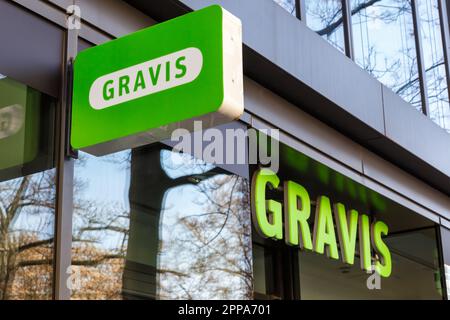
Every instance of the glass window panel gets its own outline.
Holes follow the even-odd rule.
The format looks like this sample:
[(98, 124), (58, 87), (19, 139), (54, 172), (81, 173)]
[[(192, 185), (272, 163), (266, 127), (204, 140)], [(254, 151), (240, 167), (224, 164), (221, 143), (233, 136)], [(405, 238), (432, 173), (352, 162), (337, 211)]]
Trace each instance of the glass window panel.
[(343, 52), (345, 51), (344, 32), (343, 28), (342, 7), (341, 0), (320, 1), (314, 0), (305, 0), (306, 10), (306, 22), (309, 28), (315, 31), (334, 46)]
[(55, 194), (55, 172), (53, 168), (53, 141), (54, 115), (56, 100), (4, 75), (0, 75), (0, 151), (0, 210), (0, 299), (51, 299), (52, 295)]
[(439, 270), (437, 240), (434, 227), (418, 231), (407, 230), (400, 234), (386, 237), (386, 243), (391, 251), (393, 263), (393, 272), (389, 278), (380, 278), (380, 288), (369, 290), (367, 283), (370, 275), (359, 268), (360, 261), (356, 256), (354, 265), (345, 265), (340, 261), (330, 259), (326, 257), (305, 252), (300, 252), (299, 257), (301, 298), (309, 300), (314, 299), (404, 299), (410, 300), (427, 299), (442, 299), (442, 290)]
[[(272, 269), (261, 263), (261, 252), (255, 259), (259, 272), (265, 271), (265, 288), (270, 288), (270, 279), (276, 279), (275, 284), (281, 283), (285, 285), (295, 282), (294, 293), (287, 298), (314, 299), (442, 299), (442, 279), (436, 225), (431, 221), (312, 159), (285, 145), (280, 143), (280, 169), (277, 174), (281, 181), (293, 181), (301, 184), (308, 192), (312, 204), (310, 217), (308, 220), (310, 232), (314, 232), (314, 214), (318, 196), (325, 195), (330, 198), (331, 204), (341, 203), (345, 205), (346, 210), (352, 209), (370, 216), (371, 221), (379, 220), (385, 222), (389, 229), (388, 235), (382, 237), (392, 256), (392, 274), (387, 278), (380, 277), (379, 288), (369, 288), (367, 283), (375, 285), (374, 278), (368, 279), (371, 275), (360, 269), (359, 246), (357, 241), (354, 265), (349, 265), (344, 263), (339, 249), (339, 260), (327, 258), (326, 254), (317, 254), (310, 251), (302, 251), (295, 247), (288, 247), (283, 240), (275, 241), (268, 239), (264, 240), (264, 249), (271, 244), (273, 252), (277, 254), (276, 259), (278, 266)], [(283, 203), (285, 190), (276, 189), (267, 192), (267, 198)], [(372, 262), (377, 254), (371, 248)], [(260, 245), (262, 240), (254, 236), (254, 240)], [(336, 240), (339, 248), (339, 238), (336, 232)], [(333, 226), (337, 228), (334, 217)], [(264, 278), (258, 274), (258, 279)]]
[(450, 131), (450, 111), (443, 51), (438, 4), (436, 0), (418, 0), (418, 6), (420, 18), (421, 33), (423, 44), (423, 56), (426, 73), (426, 80), (428, 95), (430, 114), (431, 119), (443, 128)]
[(265, 295), (267, 293), (266, 274), (267, 274), (266, 267), (265, 251), (264, 247), (254, 244), (253, 245), (253, 263), (254, 285), (254, 290), (255, 294), (261, 294)]
[(280, 262), (280, 255), (276, 253), (280, 248), (274, 248), (272, 241), (266, 241), (259, 237), (254, 229), (253, 231), (253, 267), (254, 289), (254, 298), (259, 300), (260, 299), (264, 300), (273, 299), (281, 299), (282, 295), (281, 290), (282, 292), (283, 283), (278, 276), (279, 272), (276, 267), (276, 264)]
[(285, 9), (286, 11), (295, 16), (296, 14), (296, 7), (295, 0), (274, 0), (275, 2), (276, 3)]
[(197, 160), (189, 155), (174, 153), (162, 145), (157, 144), (100, 158), (83, 154), (76, 167), (77, 188), (74, 224), (73, 265), (81, 280), (72, 292), (72, 298), (77, 299), (248, 299), (253, 297), (253, 289), (249, 187), (247, 179)]
[(357, 0), (351, 0), (353, 34), (355, 59), (357, 63), (385, 85), (401, 96), (405, 100), (413, 105), (417, 110), (421, 110), (421, 100), (417, 61), (411, 5), (409, 0), (381, 0), (377, 1)]

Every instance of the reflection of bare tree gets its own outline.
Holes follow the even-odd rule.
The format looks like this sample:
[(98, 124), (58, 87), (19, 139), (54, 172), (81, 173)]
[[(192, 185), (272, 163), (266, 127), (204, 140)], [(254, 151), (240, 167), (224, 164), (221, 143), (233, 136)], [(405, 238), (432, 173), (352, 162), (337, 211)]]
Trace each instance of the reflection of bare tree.
[(320, 1), (306, 0), (306, 21), (307, 25), (334, 46), (344, 52), (344, 43), (343, 24), (341, 0)]
[(55, 193), (54, 188), (54, 171), (48, 171), (34, 175), (0, 183), (0, 299), (25, 298), (35, 298), (42, 299), (51, 297), (52, 292), (51, 288), (52, 278), (51, 269), (53, 237), (52, 232)]
[[(411, 0), (351, 0), (351, 10), (356, 61), (367, 71), (420, 111), (422, 108), (421, 93), (412, 20), (412, 11)], [(440, 42), (440, 26), (436, 2), (425, 8), (424, 2), (418, 2), (421, 23), (426, 79), (426, 85), (431, 118), (443, 127), (450, 130), (450, 114), (447, 90), (447, 82), (445, 74), (443, 54)], [(315, 21), (314, 29), (320, 35), (326, 38), (336, 46), (342, 46), (331, 37), (344, 24), (340, 5), (340, 1), (309, 1), (308, 12), (308, 17)], [(381, 48), (378, 43), (373, 42), (375, 36), (371, 28), (381, 23), (386, 27), (386, 32), (402, 32), (401, 43), (393, 43), (391, 48), (385, 48), (391, 38), (393, 34), (385, 33), (386, 40)], [(335, 6), (330, 4), (336, 2)], [(391, 50), (390, 54), (387, 50)]]
[[(197, 185), (194, 190), (198, 195), (197, 205), (206, 210), (193, 214), (184, 214), (179, 212), (176, 218), (178, 227), (163, 243), (161, 255), (166, 257), (161, 259), (165, 269), (169, 267), (172, 272), (160, 274), (160, 298), (194, 299), (203, 298), (242, 299), (250, 299), (253, 295), (253, 288), (250, 215), (249, 209), (248, 182), (243, 178), (233, 175), (218, 175)], [(175, 254), (176, 251), (192, 253), (191, 257)], [(165, 228), (173, 228), (169, 224)]]
[[(130, 216), (129, 210), (114, 203), (107, 203), (98, 199), (84, 196), (82, 192), (86, 187), (86, 182), (79, 179), (75, 182), (78, 187), (75, 191), (75, 203), (73, 225), (72, 266), (75, 268), (79, 283), (79, 287), (75, 286), (72, 290), (72, 299), (121, 299), (122, 288), (121, 283), (129, 231), (128, 229)], [(129, 167), (129, 155), (119, 155), (108, 156), (104, 161), (117, 164), (118, 168), (125, 170)], [(77, 169), (81, 172), (85, 163), (87, 155), (81, 155), (82, 160)]]
[(295, 0), (273, 0), (282, 7), (291, 14), (295, 14), (296, 10), (295, 5)]
[[(52, 295), (54, 224), (55, 196), (55, 170), (51, 170), (0, 183), (0, 299), (49, 299)], [(126, 234), (126, 229), (121, 219), (124, 212), (119, 212), (117, 208), (108, 208), (97, 203), (80, 199), (74, 204), (78, 219), (83, 220), (83, 226), (74, 235), (73, 265), (80, 267), (85, 279), (89, 280), (86, 288), (98, 287), (98, 284), (103, 284), (103, 290), (107, 284), (106, 279), (111, 279), (115, 274), (112, 270), (121, 263), (124, 256), (124, 250), (103, 250), (97, 246), (103, 232), (111, 231)], [(100, 296), (100, 292), (106, 297), (110, 295), (111, 290), (90, 292), (85, 289), (84, 297), (91, 293), (91, 297)], [(77, 181), (74, 188), (79, 192), (83, 187), (83, 183)], [(102, 273), (91, 272), (94, 268), (104, 269)], [(116, 281), (117, 291), (120, 295), (120, 287)], [(128, 212), (124, 216), (128, 220)]]
[[(369, 2), (360, 0), (353, 2), (354, 6), (352, 10), (354, 35), (358, 41), (355, 40), (358, 45), (356, 53), (356, 60), (362, 67), (404, 99), (413, 105), (416, 109), (421, 110), (422, 105), (416, 53), (412, 15), (412, 7), (409, 0), (381, 0)], [(394, 34), (402, 40), (383, 40), (383, 31), (387, 39), (394, 39)], [(377, 25), (380, 29), (375, 37), (371, 33)]]
[[(157, 145), (136, 149), (125, 157), (108, 157), (104, 159), (118, 170), (131, 170), (130, 192), (130, 212), (114, 204), (104, 204), (101, 199), (78, 199), (83, 206), (77, 209), (74, 224), (74, 263), (82, 277), (81, 288), (73, 291), (73, 298), (83, 299), (158, 298), (164, 299), (233, 298), (251, 298), (252, 292), (250, 219), (247, 181), (240, 177), (228, 174), (223, 170), (182, 154), (183, 161), (177, 164), (170, 160), (171, 153)], [(184, 189), (192, 199), (181, 201), (177, 195)], [(171, 201), (171, 197), (178, 201)]]
[[(124, 292), (127, 296), (131, 295), (141, 297), (170, 299), (227, 298), (248, 296), (251, 291), (251, 280), (245, 281), (251, 276), (250, 259), (249, 217), (243, 218), (248, 213), (248, 193), (243, 179), (229, 174), (222, 169), (193, 160), (191, 156), (183, 155), (180, 163), (176, 164), (171, 158), (173, 154), (158, 145), (132, 150), (130, 197), (131, 208), (130, 233), (124, 277)], [(138, 284), (135, 279), (141, 279)]]

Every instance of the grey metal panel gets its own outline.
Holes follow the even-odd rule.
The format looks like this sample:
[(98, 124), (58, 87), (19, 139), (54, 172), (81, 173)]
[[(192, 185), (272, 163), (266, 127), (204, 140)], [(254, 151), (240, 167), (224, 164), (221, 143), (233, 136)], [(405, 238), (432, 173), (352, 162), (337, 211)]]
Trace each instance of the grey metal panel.
[(94, 45), (89, 42), (83, 39), (78, 39), (78, 44), (77, 48), (78, 52), (82, 51), (93, 46)]
[(239, 119), (241, 121), (249, 125), (251, 124), (251, 120), (252, 116), (247, 112), (245, 110)]
[(426, 184), (409, 174), (392, 164), (384, 160), (368, 150), (362, 149), (361, 153), (364, 171), (364, 175), (374, 180), (392, 190), (410, 199), (414, 202), (440, 215), (450, 219), (450, 197), (447, 196)]
[(386, 131), (386, 136), (407, 150), (414, 150), (415, 155), (419, 157), (431, 165), (439, 169), (448, 176), (450, 176), (450, 135), (443, 129), (430, 120), (424, 115), (414, 109), (407, 103), (389, 89), (385, 87), (383, 88)]
[(391, 143), (387, 143), (385, 139), (376, 139), (368, 142), (374, 150), (378, 150), (380, 155), (414, 175), (430, 184), (432, 186), (450, 195), (450, 136), (448, 133), (414, 109), (398, 97), (389, 89), (384, 88), (384, 102), (386, 130), (386, 136)]
[[(448, 229), (450, 232), (450, 220), (447, 220), (443, 218), (441, 218), (441, 225)], [(449, 240), (449, 245), (450, 243), (450, 238)], [(450, 259), (450, 256), (449, 257)]]
[(1, 44), (0, 57), (0, 73), (4, 74), (24, 83), (43, 92), (56, 97), (59, 93), (61, 77), (63, 34), (63, 30), (54, 24), (8, 1), (0, 1), (0, 40)]
[[(245, 106), (247, 111), (253, 114), (251, 125), (259, 129), (266, 128), (281, 128), (280, 140), (301, 152), (343, 174), (367, 186), (367, 178), (365, 183), (359, 180), (364, 176), (371, 180), (370, 186), (374, 189), (377, 184), (378, 191), (394, 200), (402, 199), (402, 204), (417, 212), (421, 212), (426, 217), (436, 219), (435, 213), (450, 218), (450, 198), (370, 151), (360, 146), (350, 139), (294, 106), (250, 79), (244, 77), (245, 93)], [(362, 175), (359, 179), (357, 172)], [(288, 133), (291, 137), (287, 136), (284, 132)]]
[(46, 0), (49, 2), (65, 10), (68, 6), (73, 5), (75, 0)]
[(111, 40), (115, 38), (102, 32), (90, 26), (90, 25), (83, 22), (82, 25), (81, 29), (79, 33), (80, 38), (86, 39), (87, 41), (95, 44), (98, 45)]
[(149, 26), (155, 24), (155, 21), (123, 1), (103, 0), (75, 0), (75, 4), (79, 6), (81, 10), (82, 19), (94, 25), (101, 30), (115, 37), (119, 37)]
[[(398, 191), (394, 189), (395, 185), (392, 185), (388, 187), (382, 184), (381, 182), (354, 171), (330, 157), (330, 155), (324, 150), (321, 152), (283, 132), (280, 132), (280, 141), (296, 150), (338, 172), (360, 184), (399, 204), (438, 224), (439, 222), (439, 215), (436, 213), (412, 200), (407, 198)], [(259, 129), (275, 128), (265, 121), (253, 116), (252, 119), (252, 127)], [(437, 197), (439, 193), (435, 191), (437, 194), (430, 193), (431, 198)], [(397, 186), (401, 186), (403, 190), (407, 189), (405, 185), (402, 185), (400, 181)], [(382, 178), (380, 175), (376, 178)], [(425, 203), (429, 204), (430, 200)]]
[(404, 197), (390, 189), (387, 188), (377, 183), (370, 179), (365, 178), (363, 184), (370, 189), (382, 195), (403, 206), (438, 224), (439, 222), (439, 216), (432, 212)]
[(63, 11), (46, 2), (42, 0), (33, 1), (27, 0), (8, 0), (14, 2), (44, 17), (50, 21), (56, 24), (65, 28), (66, 26), (66, 16), (65, 9)]
[[(329, 155), (322, 153), (288, 135), (281, 132), (280, 135), (280, 141), (285, 144), (289, 146), (311, 158), (325, 165), (331, 169), (340, 173), (360, 184), (364, 184), (364, 179), (362, 175), (341, 164), (333, 159), (329, 157)], [(267, 128), (262, 121), (254, 118), (252, 122), (255, 128), (262, 129)]]
[(362, 172), (362, 163), (360, 155), (360, 146), (333, 129), (324, 125), (324, 124), (310, 115), (300, 110), (282, 98), (276, 95), (245, 76), (244, 80), (245, 94), (245, 99), (244, 103), (246, 110), (261, 117), (277, 127), (301, 140), (319, 150), (321, 150), (330, 156), (356, 171)]

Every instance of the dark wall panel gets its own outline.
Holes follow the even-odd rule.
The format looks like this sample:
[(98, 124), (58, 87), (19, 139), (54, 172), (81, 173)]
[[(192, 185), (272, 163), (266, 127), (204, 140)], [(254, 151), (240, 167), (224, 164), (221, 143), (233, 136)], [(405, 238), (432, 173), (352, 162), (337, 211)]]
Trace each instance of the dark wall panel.
[(17, 5), (5, 0), (0, 0), (0, 73), (13, 78), (38, 90), (56, 97), (58, 96), (60, 86), (64, 30), (56, 25), (36, 15)]

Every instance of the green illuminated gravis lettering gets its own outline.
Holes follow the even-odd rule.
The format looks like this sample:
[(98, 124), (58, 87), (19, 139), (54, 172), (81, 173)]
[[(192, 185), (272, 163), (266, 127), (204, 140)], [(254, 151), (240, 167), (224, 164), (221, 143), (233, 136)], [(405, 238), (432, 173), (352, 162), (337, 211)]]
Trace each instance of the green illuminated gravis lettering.
[(354, 261), (356, 242), (358, 222), (358, 212), (355, 210), (349, 210), (348, 215), (346, 212), (345, 207), (342, 203), (338, 203), (334, 205), (334, 214), (337, 225), (337, 230), (338, 236), (341, 252), (342, 261), (347, 264), (354, 265)]
[(371, 254), (370, 226), (369, 221), (369, 216), (362, 214), (359, 218), (359, 235), (360, 253), (360, 257), (361, 269), (367, 271), (372, 271)]
[(383, 221), (377, 221), (372, 224), (371, 230), (372, 228), (372, 245), (375, 251), (379, 257), (376, 262), (375, 265), (376, 272), (381, 276), (386, 278), (390, 276), (392, 269), (392, 264), (391, 255), (389, 250), (385, 243), (382, 239), (381, 235), (388, 236), (388, 227)]
[[(309, 194), (304, 187), (292, 181), (286, 181), (284, 184), (284, 201), (285, 211), (284, 215), (285, 223), (285, 234), (286, 232), (285, 240), (287, 244), (295, 246), (300, 245), (300, 248), (308, 250), (313, 250), (310, 229), (308, 224), (308, 220), (310, 216), (311, 207)], [(300, 236), (299, 233), (299, 226), (300, 228)]]
[(325, 247), (327, 245), (326, 252), (328, 257), (335, 259), (339, 259), (336, 237), (335, 235), (333, 219), (331, 209), (330, 199), (325, 196), (321, 196), (317, 198), (316, 207), (316, 213), (315, 218), (313, 239), (314, 245), (314, 251), (323, 255)]
[[(315, 219), (312, 240), (310, 226), (311, 201), (307, 190), (301, 185), (292, 181), (285, 181), (283, 185), (284, 201), (284, 212), (280, 202), (266, 199), (267, 186), (272, 189), (277, 189), (280, 183), (279, 177), (273, 172), (267, 169), (260, 169), (254, 174), (252, 182), (252, 212), (254, 225), (257, 232), (263, 237), (277, 240), (282, 239), (284, 230), (286, 244), (299, 247), (305, 250), (312, 250), (317, 253), (324, 254), (333, 259), (339, 259), (338, 239), (342, 262), (353, 266), (355, 258), (357, 237), (359, 241), (359, 252), (361, 269), (370, 272), (374, 269), (383, 277), (390, 277), (392, 270), (392, 260), (390, 251), (382, 237), (388, 235), (388, 227), (383, 221), (376, 221), (371, 225), (369, 216), (352, 209), (346, 210), (344, 204), (337, 202), (332, 207), (330, 199), (326, 196), (319, 196), (315, 204)], [(372, 252), (376, 254), (372, 258)], [(273, 190), (277, 192), (282, 190)]]
[(268, 169), (259, 169), (253, 177), (252, 186), (252, 193), (254, 196), (254, 200), (252, 203), (253, 208), (252, 213), (254, 221), (257, 221), (255, 228), (259, 235), (266, 238), (273, 238), (279, 240), (283, 238), (282, 223), (282, 204), (273, 200), (266, 200), (266, 184), (273, 188), (278, 188), (280, 181), (277, 175)]
[(114, 98), (114, 90), (113, 86), (114, 82), (113, 80), (109, 80), (108, 82), (107, 80), (103, 86), (103, 99), (106, 100), (110, 100)]

